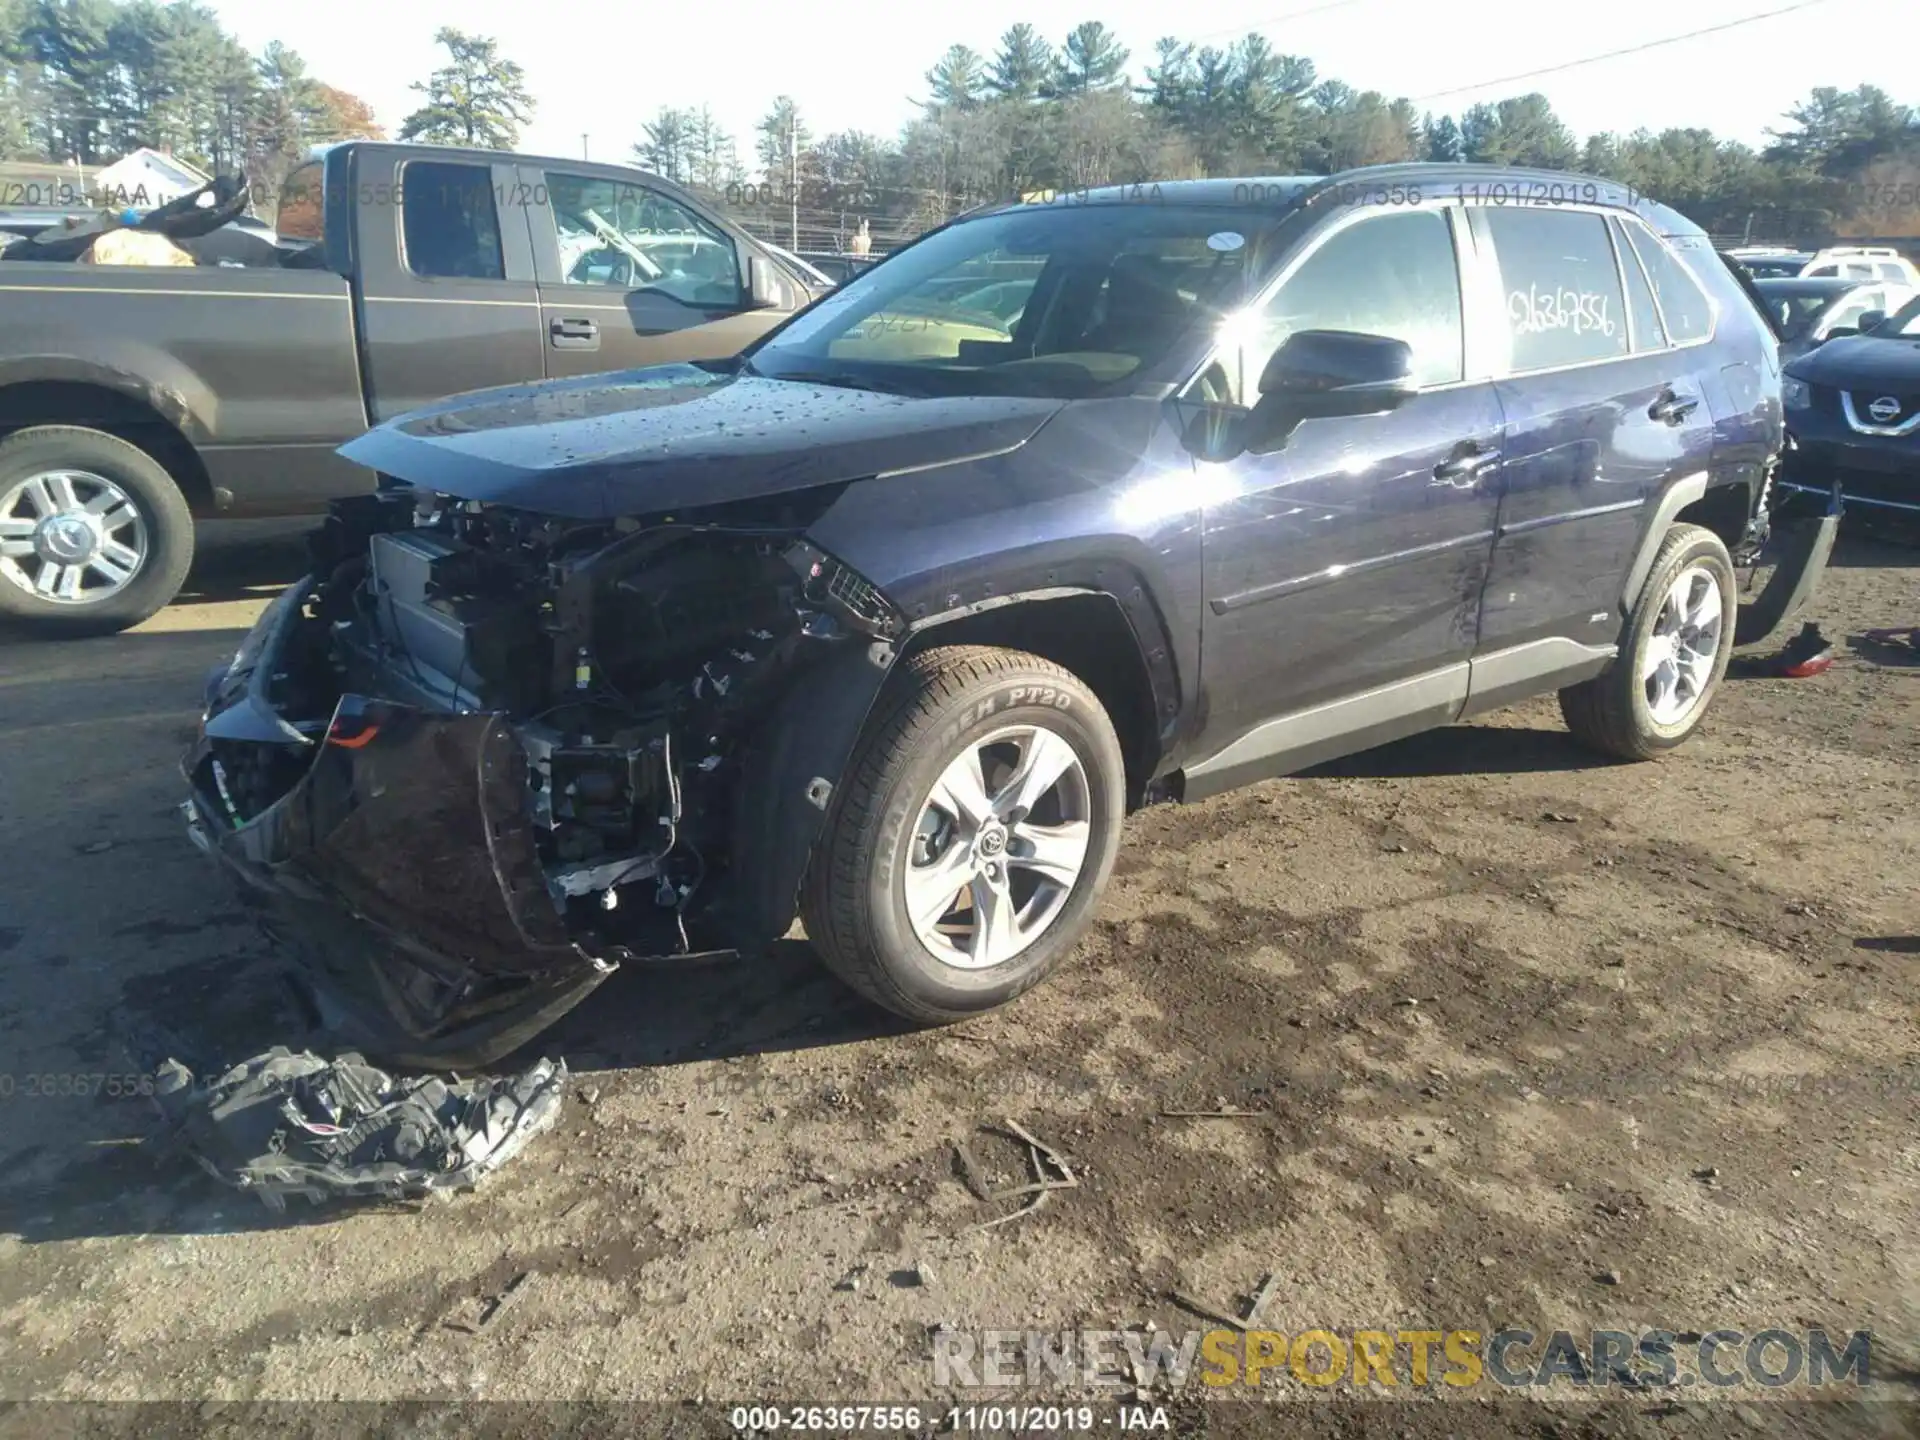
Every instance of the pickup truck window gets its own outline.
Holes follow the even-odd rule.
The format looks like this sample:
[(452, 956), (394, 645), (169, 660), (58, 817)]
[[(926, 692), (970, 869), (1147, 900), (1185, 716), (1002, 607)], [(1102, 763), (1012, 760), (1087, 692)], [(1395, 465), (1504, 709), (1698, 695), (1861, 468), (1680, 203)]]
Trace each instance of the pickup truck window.
[(402, 211), (405, 266), (419, 277), (505, 279), (505, 269), (490, 170), (485, 166), (434, 161), (408, 161), (402, 170)]
[(284, 239), (319, 243), (324, 240), (325, 198), (324, 165), (317, 160), (298, 167), (288, 175), (281, 188), (274, 223), (277, 234)]
[(1307, 329), (1343, 330), (1404, 340), (1413, 350), (1415, 377), (1423, 387), (1458, 382), (1464, 374), (1464, 337), (1459, 272), (1448, 219), (1439, 210), (1410, 210), (1405, 213), (1373, 216), (1336, 231), (1296, 268), (1255, 319), (1242, 349), (1240, 403), (1254, 403), (1253, 389), (1267, 361), (1290, 334)]
[(555, 228), (563, 277), (569, 283), (655, 290), (693, 306), (734, 309), (740, 305), (742, 287), (736, 245), (724, 232), (661, 193), (637, 185), (562, 172), (547, 172), (548, 213)]
[(1482, 211), (1494, 243), (1511, 343), (1511, 369), (1519, 373), (1611, 360), (1629, 354), (1623, 290), (1604, 216), (1592, 212), (1488, 207)]

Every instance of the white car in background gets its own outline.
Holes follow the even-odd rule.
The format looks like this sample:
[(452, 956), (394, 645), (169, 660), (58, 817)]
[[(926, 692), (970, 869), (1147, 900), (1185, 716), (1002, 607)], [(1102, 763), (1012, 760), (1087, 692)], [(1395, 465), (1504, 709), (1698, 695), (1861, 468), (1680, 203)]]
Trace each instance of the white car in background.
[(1744, 265), (1755, 279), (1826, 278), (1888, 282), (1920, 289), (1920, 270), (1891, 246), (1835, 246), (1815, 252), (1772, 246), (1742, 246), (1725, 251), (1728, 257)]

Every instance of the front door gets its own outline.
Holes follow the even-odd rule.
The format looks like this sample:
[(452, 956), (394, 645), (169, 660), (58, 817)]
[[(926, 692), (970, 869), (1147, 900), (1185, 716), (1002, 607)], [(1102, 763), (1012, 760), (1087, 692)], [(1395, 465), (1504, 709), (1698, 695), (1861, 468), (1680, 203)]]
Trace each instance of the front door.
[(779, 275), (789, 302), (769, 309), (750, 306), (748, 280), (750, 246), (678, 196), (630, 178), (522, 165), (518, 198), (527, 203), (537, 266), (548, 376), (555, 378), (733, 355), (805, 301), (798, 285)]
[(1460, 709), (1500, 496), (1502, 415), (1494, 387), (1469, 349), (1462, 305), (1462, 252), (1473, 243), (1457, 207), (1442, 204), (1344, 213), (1310, 236), (1197, 383), (1246, 406), (1268, 357), (1295, 330), (1332, 329), (1401, 338), (1412, 347), (1420, 393), (1390, 413), (1303, 421), (1276, 452), (1196, 462), (1205, 510), (1203, 676), (1206, 710), (1201, 760), (1187, 770), (1190, 793), (1284, 770), (1450, 719)]

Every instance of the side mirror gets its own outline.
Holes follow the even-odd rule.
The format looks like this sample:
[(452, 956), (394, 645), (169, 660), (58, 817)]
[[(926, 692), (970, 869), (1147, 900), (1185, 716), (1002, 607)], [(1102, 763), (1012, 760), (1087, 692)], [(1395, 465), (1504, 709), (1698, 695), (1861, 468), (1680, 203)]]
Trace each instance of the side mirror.
[(1865, 311), (1858, 319), (1856, 333), (1865, 333), (1876, 328), (1887, 319), (1888, 311), (1877, 309)]
[(1300, 421), (1307, 419), (1384, 413), (1395, 409), (1417, 394), (1411, 347), (1403, 340), (1348, 331), (1306, 330), (1291, 334), (1265, 365), (1258, 383), (1259, 398), (1250, 417), (1248, 441), (1282, 443)]
[(748, 263), (748, 309), (770, 309), (782, 307), (785, 302), (785, 289), (770, 260), (762, 254), (751, 254)]

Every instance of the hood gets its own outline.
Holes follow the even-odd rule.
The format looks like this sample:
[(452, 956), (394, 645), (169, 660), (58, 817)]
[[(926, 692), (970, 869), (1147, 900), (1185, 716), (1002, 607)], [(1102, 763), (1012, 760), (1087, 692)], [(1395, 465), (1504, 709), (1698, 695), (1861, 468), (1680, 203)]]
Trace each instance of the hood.
[(340, 449), (343, 456), (391, 477), (457, 497), (585, 520), (685, 509), (804, 490), (815, 486), (1002, 453), (1025, 443), (1062, 405), (1061, 400), (994, 396), (915, 398), (671, 365), (483, 391), (449, 400), (393, 419)]
[(1843, 336), (1830, 341), (1788, 363), (1785, 373), (1794, 378), (1829, 387), (1852, 390), (1882, 387), (1911, 389), (1920, 388), (1920, 339), (1867, 336)]

